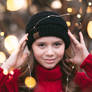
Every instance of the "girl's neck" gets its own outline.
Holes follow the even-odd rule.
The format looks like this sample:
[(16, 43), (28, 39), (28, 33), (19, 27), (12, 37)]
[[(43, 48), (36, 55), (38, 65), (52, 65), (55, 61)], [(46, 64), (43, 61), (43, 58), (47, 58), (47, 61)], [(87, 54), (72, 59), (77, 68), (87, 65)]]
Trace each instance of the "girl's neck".
[(47, 69), (42, 66), (39, 64), (38, 63), (35, 67), (35, 74), (38, 81), (48, 81), (61, 80), (62, 76), (62, 74), (61, 69), (59, 64), (54, 67), (56, 68), (51, 69)]

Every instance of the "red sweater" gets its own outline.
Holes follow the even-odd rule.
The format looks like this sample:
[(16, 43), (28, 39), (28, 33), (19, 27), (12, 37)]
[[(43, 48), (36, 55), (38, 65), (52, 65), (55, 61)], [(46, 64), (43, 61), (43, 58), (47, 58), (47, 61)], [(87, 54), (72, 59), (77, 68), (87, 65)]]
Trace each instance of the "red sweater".
[[(36, 73), (37, 71), (36, 76), (38, 81), (37, 84), (36, 89), (35, 87), (34, 92), (63, 92), (62, 87), (62, 79), (61, 81), (62, 74), (60, 70), (60, 66), (56, 66), (54, 69), (50, 70), (48, 70), (40, 66), (39, 65), (36, 69)], [(92, 90), (92, 71), (91, 73), (92, 69), (92, 56), (90, 53), (87, 58), (84, 61), (80, 67), (84, 69), (86, 72), (87, 73), (82, 72), (78, 72), (75, 77), (74, 79), (75, 83), (79, 85), (82, 91), (83, 92), (91, 92)], [(20, 73), (20, 71), (18, 70), (14, 70), (14, 74), (10, 74), (10, 72), (8, 75), (4, 75), (3, 72), (3, 71), (0, 67), (0, 92), (18, 92), (18, 77)]]

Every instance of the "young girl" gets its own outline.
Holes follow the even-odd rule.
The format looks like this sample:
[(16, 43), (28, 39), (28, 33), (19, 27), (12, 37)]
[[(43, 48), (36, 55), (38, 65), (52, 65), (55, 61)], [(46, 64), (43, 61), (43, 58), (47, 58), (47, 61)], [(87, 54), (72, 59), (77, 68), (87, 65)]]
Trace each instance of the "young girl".
[[(92, 90), (92, 55), (90, 54), (89, 53), (85, 45), (85, 44), (82, 33), (80, 31), (79, 33), (80, 41), (78, 41), (70, 31), (69, 31), (65, 21), (63, 20), (61, 16), (54, 12), (46, 11), (35, 14), (35, 15), (32, 16), (28, 23), (26, 27), (26, 33), (22, 39), (21, 39), (17, 48), (1, 67), (0, 70), (0, 92), (80, 92), (91, 92)], [(22, 84), (24, 77), (28, 74), (36, 79), (36, 83), (37, 82), (35, 87), (31, 89), (24, 86)], [(66, 54), (67, 49), (70, 49), (68, 48), (72, 48), (73, 55), (71, 58), (70, 55), (71, 53)], [(82, 68), (84, 70), (81, 72), (79, 72), (77, 66), (80, 66), (81, 70)], [(26, 46), (26, 44), (30, 53), (30, 54), (25, 50)], [(31, 60), (27, 61), (27, 60), (29, 56)], [(7, 70), (9, 72), (4, 72)], [(24, 88), (22, 91), (22, 87)], [(25, 90), (28, 89), (30, 90)]]

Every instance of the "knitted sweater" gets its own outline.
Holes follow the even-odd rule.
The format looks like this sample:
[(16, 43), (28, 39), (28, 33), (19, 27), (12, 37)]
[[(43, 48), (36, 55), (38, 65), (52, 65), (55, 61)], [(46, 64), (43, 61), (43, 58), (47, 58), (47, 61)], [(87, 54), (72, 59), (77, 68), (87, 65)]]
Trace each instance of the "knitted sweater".
[[(38, 65), (36, 68), (36, 72), (37, 84), (34, 90), (34, 92), (65, 92), (63, 91), (62, 82), (62, 72), (60, 70), (60, 66), (58, 65), (53, 69), (50, 70), (49, 68), (49, 70), (42, 67), (43, 66)], [(90, 53), (88, 56), (83, 62), (80, 67), (84, 69), (86, 73), (82, 72), (77, 72), (75, 77), (74, 80), (75, 83), (78, 84), (81, 89), (82, 92), (91, 92), (92, 90), (92, 71), (91, 73), (92, 69), (92, 56)], [(8, 73), (6, 76), (3, 72), (3, 69), (0, 68), (0, 92), (19, 92), (18, 89), (18, 77), (20, 73), (20, 71), (18, 70), (14, 70), (14, 74), (12, 73)]]

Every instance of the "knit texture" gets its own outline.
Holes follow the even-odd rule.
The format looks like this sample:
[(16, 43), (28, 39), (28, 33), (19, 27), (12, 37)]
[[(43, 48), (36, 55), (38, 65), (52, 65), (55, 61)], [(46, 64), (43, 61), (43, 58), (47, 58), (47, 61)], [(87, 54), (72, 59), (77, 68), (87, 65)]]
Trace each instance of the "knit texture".
[(37, 85), (34, 91), (35, 92), (63, 92), (62, 87), (62, 75), (61, 70), (59, 65), (58, 65), (53, 69), (47, 69), (38, 64), (36, 68), (35, 74), (36, 74), (37, 81)]

